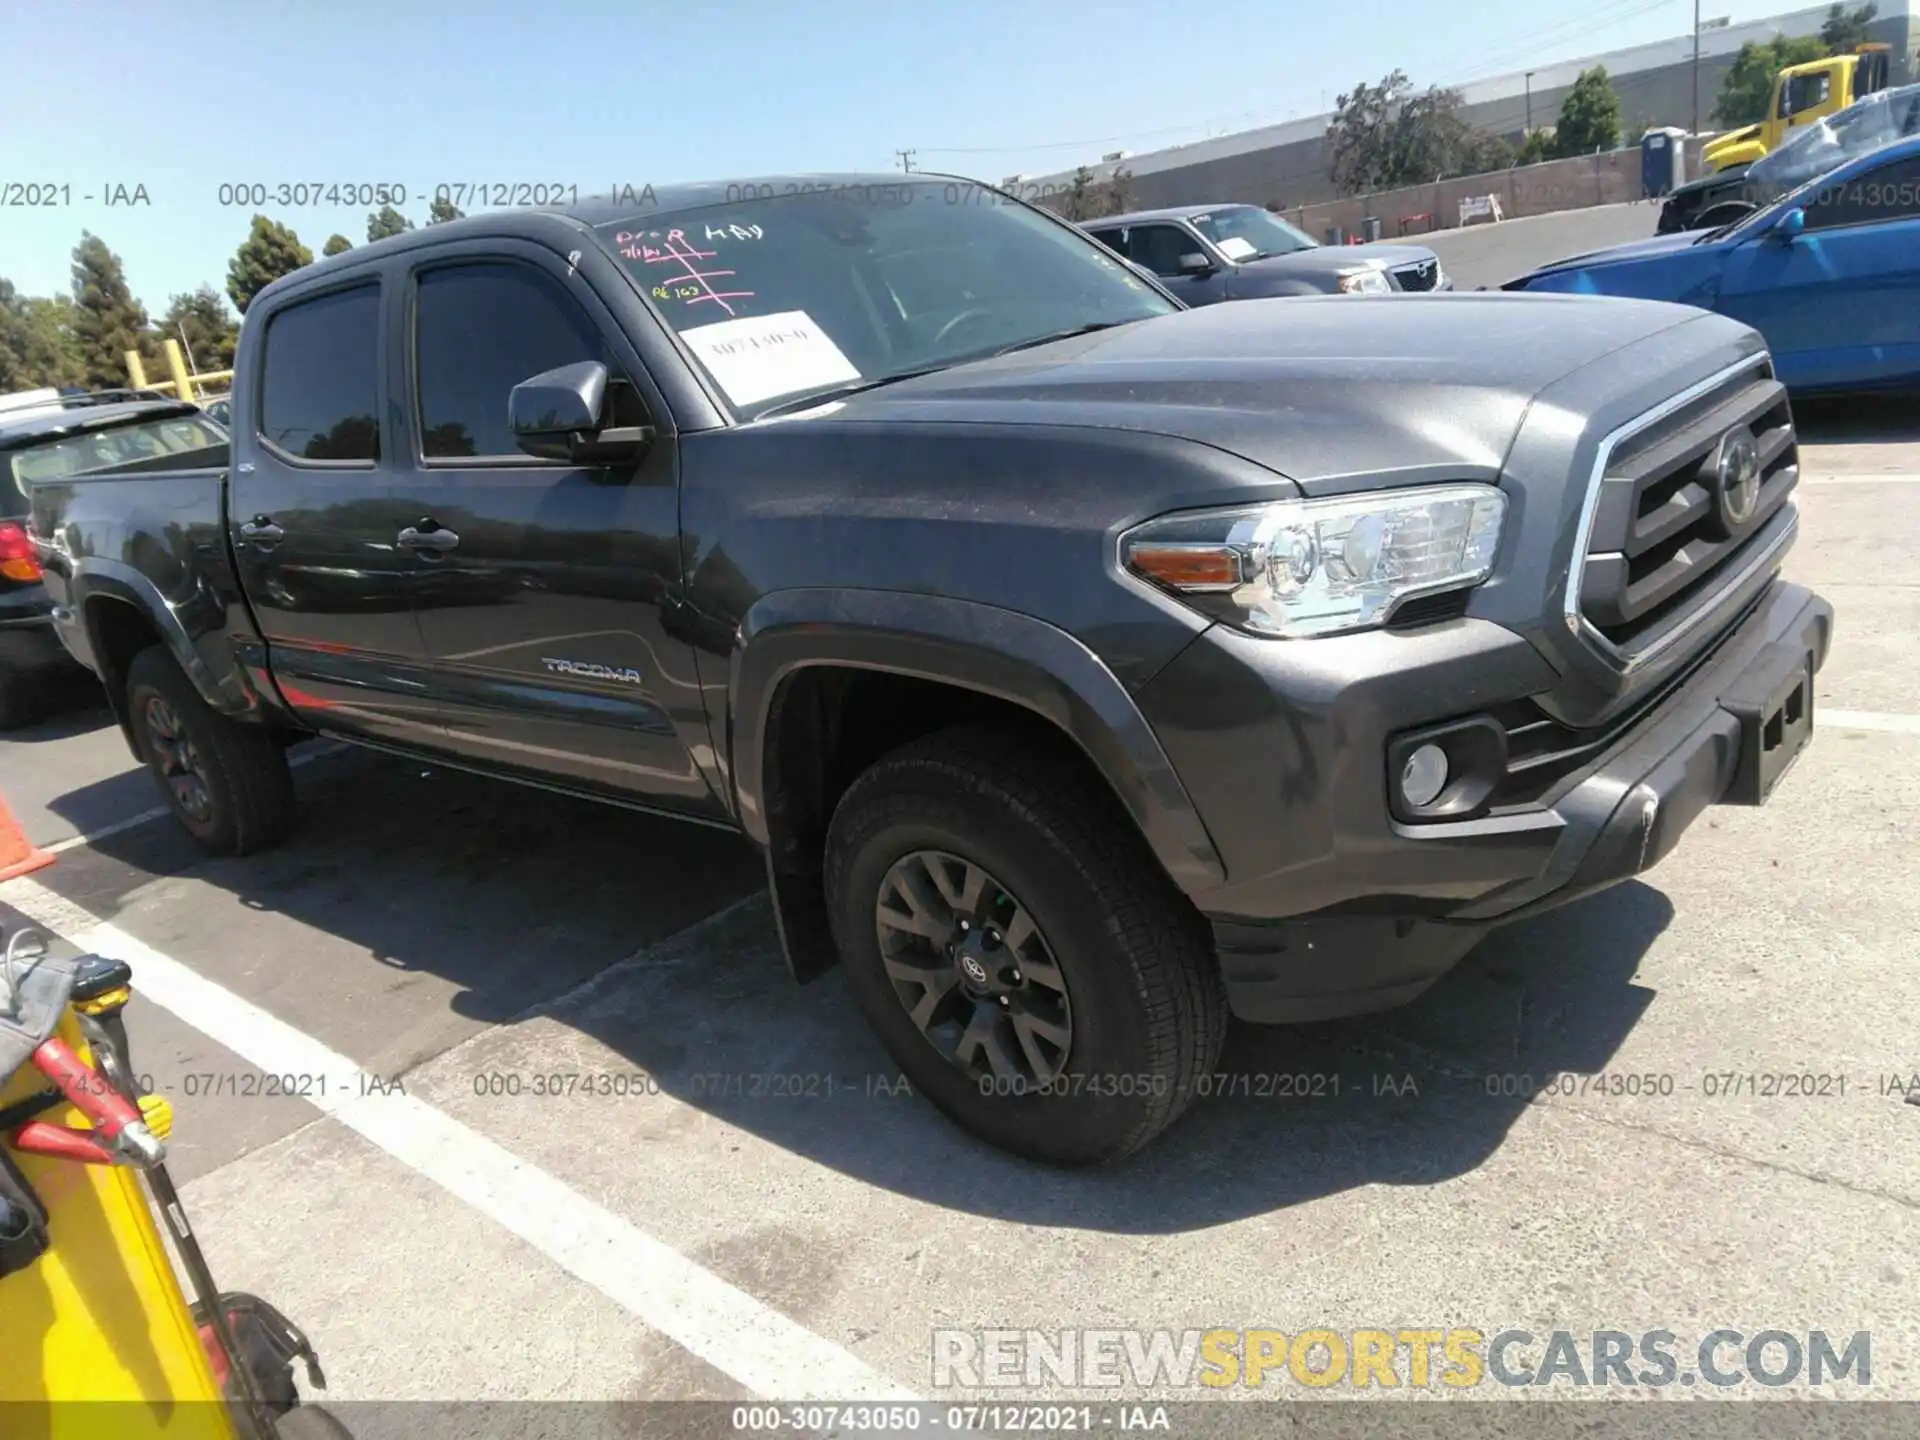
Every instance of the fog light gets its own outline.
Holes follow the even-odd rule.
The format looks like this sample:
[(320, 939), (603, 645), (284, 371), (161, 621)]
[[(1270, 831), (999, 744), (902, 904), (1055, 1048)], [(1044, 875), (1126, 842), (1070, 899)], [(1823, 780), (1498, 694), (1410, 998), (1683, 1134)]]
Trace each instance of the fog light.
[(1449, 767), (1446, 752), (1439, 746), (1431, 743), (1420, 745), (1409, 754), (1402, 768), (1400, 787), (1403, 799), (1412, 808), (1424, 808), (1440, 795), (1449, 778)]

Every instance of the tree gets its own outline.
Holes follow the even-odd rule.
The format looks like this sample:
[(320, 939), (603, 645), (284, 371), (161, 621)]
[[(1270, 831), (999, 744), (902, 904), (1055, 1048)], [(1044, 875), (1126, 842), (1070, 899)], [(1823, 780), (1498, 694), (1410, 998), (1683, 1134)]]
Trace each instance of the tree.
[(192, 369), (201, 372), (231, 369), (238, 336), (238, 323), (229, 310), (226, 299), (210, 285), (204, 284), (191, 293), (174, 294), (158, 325), (162, 338), (170, 338), (183, 343)]
[(1552, 128), (1528, 130), (1513, 162), (1517, 166), (1526, 166), (1543, 163), (1553, 158), (1555, 137)]
[(437, 197), (431, 202), (427, 224), (432, 225), (465, 218), (465, 213), (445, 197)]
[(1580, 73), (1561, 106), (1555, 137), (1555, 155), (1560, 158), (1616, 149), (1620, 145), (1621, 105), (1604, 66), (1597, 65)]
[(1757, 123), (1767, 118), (1774, 82), (1780, 71), (1788, 66), (1823, 58), (1828, 53), (1824, 42), (1816, 37), (1792, 38), (1776, 35), (1768, 43), (1745, 42), (1724, 78), (1714, 111), (1714, 118), (1728, 126), (1737, 127)]
[(1350, 195), (1386, 187), (1391, 183), (1386, 177), (1389, 168), (1390, 132), (1394, 107), (1410, 92), (1411, 84), (1404, 72), (1395, 68), (1375, 87), (1361, 81), (1352, 91), (1338, 95), (1326, 135), (1330, 177), (1341, 192)]
[(131, 350), (149, 354), (148, 315), (127, 287), (119, 258), (97, 237), (85, 231), (72, 254), (73, 324), (82, 370), (81, 383), (96, 389), (119, 387), (130, 383), (125, 355)]
[(252, 300), (273, 281), (313, 262), (313, 255), (293, 230), (256, 213), (252, 219), (249, 235), (228, 265), (227, 293), (243, 316)]
[(1487, 133), (1474, 137), (1467, 166), (1468, 173), (1479, 174), (1508, 169), (1517, 164), (1517, 151), (1515, 146), (1503, 136)]
[(1094, 217), (1094, 176), (1090, 168), (1083, 164), (1075, 170), (1062, 203), (1064, 218), (1078, 222)]
[(322, 255), (326, 257), (331, 257), (351, 250), (353, 246), (344, 236), (337, 233), (330, 236), (323, 246)]
[(367, 238), (369, 243), (414, 230), (413, 224), (390, 205), (386, 205), (379, 211), (368, 215)]
[(1463, 98), (1457, 89), (1435, 87), (1416, 93), (1404, 72), (1395, 69), (1374, 86), (1362, 83), (1340, 96), (1326, 136), (1331, 178), (1342, 192), (1348, 195), (1434, 181), (1448, 176), (1475, 173), (1486, 168), (1501, 168), (1510, 152), (1504, 144), (1477, 133), (1462, 115)]
[(1101, 213), (1108, 214), (1122, 214), (1131, 209), (1133, 174), (1123, 163), (1117, 165), (1105, 184), (1105, 207)]
[(1828, 54), (1837, 55), (1853, 53), (1857, 46), (1868, 42), (1870, 34), (1869, 26), (1878, 15), (1877, 4), (1869, 3), (1858, 6), (1850, 11), (1842, 4), (1835, 3), (1831, 6), (1820, 32), (1820, 39)]
[(23, 362), (29, 381), (25, 388), (76, 386), (84, 383), (85, 370), (75, 326), (75, 306), (70, 296), (58, 295), (51, 297), (29, 297), (24, 301)]

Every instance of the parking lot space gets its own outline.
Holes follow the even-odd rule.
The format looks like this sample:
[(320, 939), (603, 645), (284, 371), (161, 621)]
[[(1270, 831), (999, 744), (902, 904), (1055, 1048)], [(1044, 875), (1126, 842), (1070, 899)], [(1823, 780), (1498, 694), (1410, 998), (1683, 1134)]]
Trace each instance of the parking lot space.
[(1495, 288), (1540, 264), (1653, 236), (1660, 209), (1652, 202), (1641, 202), (1593, 207), (1441, 231), (1408, 239), (1434, 250), (1458, 289)]
[[(0, 790), (34, 841), (65, 846), (53, 867), (0, 886), (0, 923), (39, 922), (74, 943), (126, 954), (145, 993), (129, 1014), (138, 1067), (176, 1101), (176, 1169), (222, 1282), (268, 1295), (313, 1334), (337, 1399), (746, 1399), (936, 1393), (935, 1331), (995, 1327), (1554, 1330), (1872, 1332), (1872, 1398), (1920, 1399), (1914, 1257), (1920, 1253), (1920, 1110), (1903, 1101), (1919, 1067), (1920, 820), (1904, 797), (1920, 788), (1920, 518), (1920, 428), (1887, 404), (1806, 410), (1802, 536), (1787, 569), (1834, 601), (1838, 636), (1816, 692), (1816, 740), (1766, 808), (1711, 810), (1651, 874), (1555, 912), (1499, 930), (1412, 1007), (1362, 1020), (1289, 1029), (1235, 1028), (1214, 1093), (1149, 1150), (1115, 1171), (1043, 1171), (971, 1141), (905, 1087), (835, 975), (795, 988), (781, 959), (755, 853), (728, 836), (328, 745), (300, 751), (301, 828), (283, 848), (241, 861), (209, 861), (169, 822), (141, 822), (156, 800), (102, 706), (70, 711), (0, 747)], [(1044, 1375), (1020, 1394), (1070, 1394)]]

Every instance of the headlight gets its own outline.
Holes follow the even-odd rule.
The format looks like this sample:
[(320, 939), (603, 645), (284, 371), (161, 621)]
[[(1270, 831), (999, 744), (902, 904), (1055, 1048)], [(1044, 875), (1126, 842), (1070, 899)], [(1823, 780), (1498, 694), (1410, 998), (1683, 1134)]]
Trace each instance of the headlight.
[(1251, 632), (1292, 640), (1379, 627), (1406, 599), (1478, 585), (1490, 575), (1506, 508), (1505, 495), (1493, 485), (1465, 483), (1173, 515), (1141, 525), (1120, 538), (1121, 561), (1128, 570), (1219, 619)]
[(1342, 276), (1339, 281), (1339, 288), (1342, 293), (1391, 293), (1392, 287), (1383, 271), (1370, 268)]

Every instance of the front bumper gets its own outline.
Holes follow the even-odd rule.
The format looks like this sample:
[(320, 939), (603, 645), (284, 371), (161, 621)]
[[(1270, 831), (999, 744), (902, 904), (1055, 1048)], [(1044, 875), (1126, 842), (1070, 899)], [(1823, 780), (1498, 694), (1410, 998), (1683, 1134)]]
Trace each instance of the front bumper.
[[(1212, 923), (1234, 1011), (1252, 1021), (1314, 1019), (1378, 1009), (1412, 998), (1460, 959), (1487, 926), (1533, 915), (1628, 879), (1658, 864), (1704, 808), (1737, 798), (1755, 804), (1762, 777), (1741, 773), (1757, 748), (1741, 739), (1790, 674), (1808, 674), (1795, 725), (1811, 727), (1811, 672), (1823, 665), (1830, 642), (1832, 606), (1804, 588), (1776, 581), (1682, 681), (1633, 721), (1591, 762), (1564, 777), (1531, 806), (1455, 823), (1403, 824), (1390, 818), (1384, 755), (1392, 735), (1550, 689), (1556, 677), (1528, 642), (1489, 622), (1464, 620), (1405, 635), (1380, 632), (1298, 647), (1212, 631), (1142, 691), (1143, 706), (1223, 856), (1227, 883), (1191, 898)], [(1217, 726), (1190, 724), (1208, 693), (1224, 697)]]

